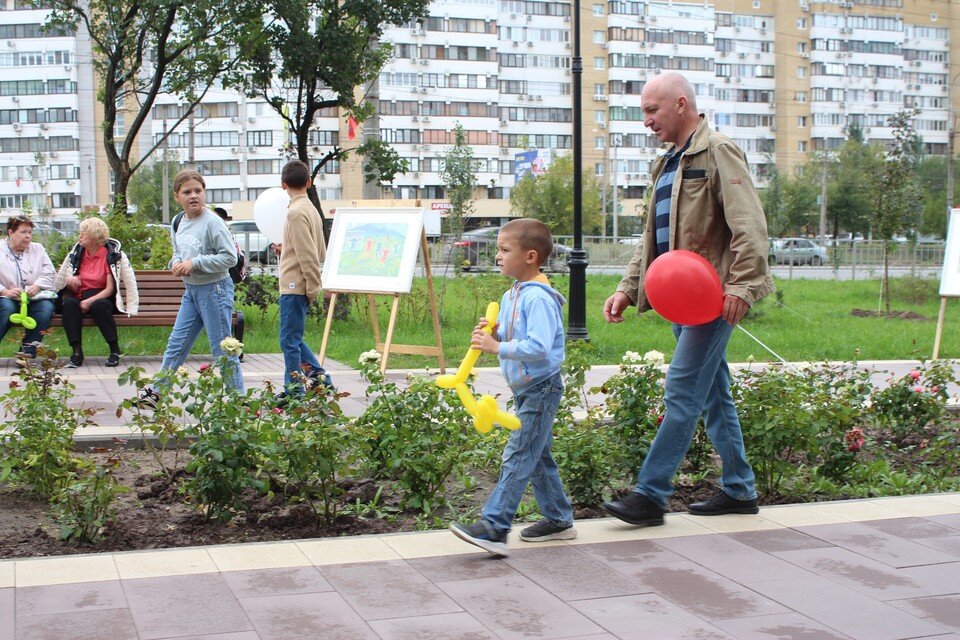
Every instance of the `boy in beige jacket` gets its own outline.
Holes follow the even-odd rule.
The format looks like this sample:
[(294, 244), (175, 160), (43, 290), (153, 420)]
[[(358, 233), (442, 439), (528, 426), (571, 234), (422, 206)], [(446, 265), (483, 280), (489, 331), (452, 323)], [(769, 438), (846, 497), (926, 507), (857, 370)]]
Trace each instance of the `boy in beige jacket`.
[(279, 341), (285, 364), (284, 391), (280, 395), (281, 400), (291, 395), (304, 394), (303, 378), (308, 379), (311, 387), (321, 383), (332, 386), (331, 381), (310, 347), (303, 339), (308, 308), (317, 298), (321, 291), (321, 261), (325, 255), (325, 242), (319, 213), (306, 194), (311, 182), (309, 168), (301, 160), (291, 160), (282, 168), (281, 185), (291, 197), (285, 225), (279, 259), (280, 317)]

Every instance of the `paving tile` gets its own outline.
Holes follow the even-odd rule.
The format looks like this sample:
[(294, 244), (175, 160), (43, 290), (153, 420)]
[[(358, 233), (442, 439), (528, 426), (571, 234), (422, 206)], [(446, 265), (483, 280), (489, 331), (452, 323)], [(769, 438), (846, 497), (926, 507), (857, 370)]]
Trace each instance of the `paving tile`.
[(353, 608), (366, 620), (402, 617), (415, 612), (420, 615), (460, 612), (461, 608), (415, 569), (403, 561), (382, 562), (329, 566), (323, 568), (323, 575)]
[(421, 532), (409, 534), (387, 535), (381, 537), (382, 541), (389, 547), (395, 551), (399, 557), (406, 559), (475, 553), (477, 549), (475, 546), (466, 544), (447, 530), (442, 531)]
[(89, 555), (18, 560), (15, 564), (16, 572), (16, 586), (19, 587), (107, 580), (115, 580), (119, 577), (113, 556), (109, 554)]
[(632, 540), (620, 542), (612, 542), (579, 546), (577, 548), (583, 552), (611, 567), (638, 567), (653, 564), (665, 564), (684, 561), (683, 557), (650, 540)]
[(799, 530), (841, 547), (894, 567), (902, 567), (950, 562), (956, 558), (915, 542), (898, 537), (859, 523), (845, 523), (847, 524), (801, 527)]
[(808, 640), (850, 640), (849, 636), (840, 633), (797, 613), (785, 614), (715, 621), (712, 623), (737, 638), (753, 640), (797, 639)]
[(250, 570), (271, 568), (311, 566), (311, 563), (295, 544), (291, 542), (279, 543), (243, 544), (225, 545), (205, 547), (208, 553), (221, 572)]
[(960, 595), (953, 594), (943, 596), (909, 599), (889, 603), (912, 614), (938, 624), (948, 630), (960, 633)]
[(951, 514), (947, 515), (926, 516), (925, 519), (938, 524), (960, 530), (960, 514)]
[(374, 640), (378, 637), (338, 593), (321, 593), (245, 598), (241, 599), (240, 603), (262, 640), (290, 640), (296, 638), (331, 638), (357, 640), (367, 639)]
[(960, 558), (960, 534), (956, 535), (928, 538), (916, 538), (915, 541), (923, 545), (951, 555)]
[(898, 510), (884, 503), (871, 500), (847, 500), (847, 501), (816, 502), (818, 508), (824, 513), (835, 516), (847, 521), (871, 521), (875, 520), (897, 518), (900, 514)]
[(384, 640), (446, 640), (450, 638), (457, 638), (461, 640), (498, 640), (496, 636), (468, 613), (453, 613), (447, 614), (409, 617), (370, 621), (368, 625)]
[(846, 522), (847, 521), (820, 508), (815, 504), (802, 504), (798, 505), (768, 506), (763, 508), (763, 518), (772, 521), (786, 527), (797, 527)]
[(782, 525), (764, 518), (762, 512), (758, 515), (748, 514), (736, 514), (705, 517), (688, 514), (682, 515), (714, 533), (731, 533), (735, 532), (780, 529)]
[(516, 571), (501, 560), (492, 557), (485, 552), (465, 556), (461, 555), (430, 558), (411, 559), (406, 562), (430, 581), (436, 583), (449, 581), (500, 577), (516, 575)]
[(129, 611), (125, 609), (75, 611), (67, 613), (43, 614), (17, 618), (16, 640), (106, 640), (138, 640), (138, 635)]
[(287, 568), (265, 569), (246, 571), (224, 572), (220, 574), (227, 585), (238, 598), (262, 596), (320, 592), (332, 591), (333, 587), (322, 576), (319, 570), (314, 567), (285, 567)]
[(11, 587), (9, 588), (0, 588), (0, 640), (14, 640), (16, 615), (15, 614), (15, 590)]
[(656, 594), (644, 594), (577, 601), (568, 604), (622, 640), (674, 640), (678, 638), (697, 638), (698, 640), (727, 639), (732, 638), (727, 633)]
[(378, 536), (357, 537), (300, 541), (296, 543), (301, 552), (309, 559), (312, 564), (319, 566), (346, 563), (394, 560), (399, 560), (400, 556)]
[(127, 604), (120, 581), (100, 581), (102, 582), (79, 583), (21, 588), (17, 590), (17, 616), (27, 616), (89, 610), (126, 608)]
[(154, 551), (135, 552), (115, 554), (114, 558), (120, 578), (124, 580), (133, 579), (196, 574), (215, 573), (219, 570), (205, 548), (183, 548)]
[(617, 571), (629, 576), (642, 584), (648, 592), (656, 593), (706, 620), (722, 617), (760, 615), (786, 612), (783, 607), (749, 589), (692, 562), (685, 560), (673, 563), (626, 568), (616, 567)]
[(182, 636), (178, 638), (166, 638), (162, 640), (260, 640), (260, 636), (254, 631), (248, 631), (244, 632), (240, 632), (220, 634)]
[(959, 505), (933, 497), (921, 496), (903, 496), (877, 499), (873, 501), (897, 510), (899, 516), (930, 516), (957, 513)]
[(13, 587), (15, 586), (15, 562), (11, 560), (6, 560), (4, 561), (0, 561), (0, 589), (4, 588)]
[(437, 585), (475, 618), (502, 639), (541, 637), (569, 637), (602, 633), (603, 629), (547, 591), (525, 577), (517, 576), (446, 582)]
[(573, 547), (533, 549), (512, 555), (504, 561), (537, 584), (549, 591), (564, 601), (643, 593), (642, 587), (634, 581), (622, 575), (613, 572), (609, 566)]
[(747, 545), (768, 553), (772, 552), (803, 549), (823, 548), (833, 546), (827, 542), (792, 529), (782, 528), (777, 530), (733, 533), (728, 536)]
[(703, 536), (674, 538), (657, 541), (659, 545), (697, 564), (736, 582), (747, 584), (753, 581), (806, 576), (807, 572), (788, 562), (781, 560), (725, 535)]
[(142, 640), (252, 630), (252, 626), (232, 593), (222, 578), (217, 574), (196, 574), (125, 580), (123, 584), (132, 616)]
[(863, 522), (866, 527), (878, 529), (888, 534), (907, 539), (915, 540), (919, 538), (929, 538), (945, 536), (958, 535), (956, 530), (936, 523), (924, 518), (912, 517)]
[(909, 567), (900, 570), (901, 573), (918, 583), (923, 585), (925, 593), (919, 595), (925, 596), (955, 594), (960, 594), (960, 561), (957, 562), (923, 566)]
[(899, 640), (903, 638), (914, 638), (943, 633), (943, 629), (894, 607), (871, 598), (855, 590), (818, 575), (805, 578), (789, 580), (776, 580), (754, 585), (754, 589), (798, 613), (839, 632), (859, 640)]
[(902, 569), (896, 569), (846, 549), (836, 547), (832, 548), (791, 551), (774, 554), (779, 558), (790, 562), (811, 572), (858, 591), (878, 600), (891, 600), (932, 595), (928, 590), (929, 586), (913, 579)]

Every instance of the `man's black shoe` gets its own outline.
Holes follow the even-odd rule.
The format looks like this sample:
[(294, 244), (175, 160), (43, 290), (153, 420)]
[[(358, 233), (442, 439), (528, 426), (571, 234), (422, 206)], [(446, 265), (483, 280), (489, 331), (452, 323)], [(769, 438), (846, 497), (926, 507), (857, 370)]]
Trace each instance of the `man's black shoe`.
[(735, 514), (757, 514), (759, 510), (756, 498), (749, 500), (737, 500), (721, 490), (717, 495), (708, 500), (687, 505), (688, 512), (694, 515), (712, 516), (716, 515)]
[(604, 502), (601, 507), (611, 515), (627, 523), (638, 526), (658, 526), (664, 524), (664, 515), (665, 511), (646, 496), (637, 492), (631, 492), (619, 500)]

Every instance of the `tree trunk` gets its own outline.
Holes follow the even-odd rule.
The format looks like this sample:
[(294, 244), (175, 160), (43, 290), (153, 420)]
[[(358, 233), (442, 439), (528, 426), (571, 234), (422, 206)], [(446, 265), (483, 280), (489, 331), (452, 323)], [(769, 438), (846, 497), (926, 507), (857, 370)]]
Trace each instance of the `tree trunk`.
[(889, 317), (891, 312), (890, 305), (889, 272), (889, 241), (884, 240), (883, 257), (883, 267), (882, 290), (882, 296), (884, 300), (886, 317)]

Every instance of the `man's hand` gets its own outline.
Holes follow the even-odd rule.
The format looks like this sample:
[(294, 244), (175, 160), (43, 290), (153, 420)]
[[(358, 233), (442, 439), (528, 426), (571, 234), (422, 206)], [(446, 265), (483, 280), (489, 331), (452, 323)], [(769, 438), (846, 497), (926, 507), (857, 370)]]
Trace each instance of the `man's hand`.
[(749, 309), (749, 305), (743, 300), (735, 295), (724, 295), (723, 308), (721, 316), (726, 322), (732, 326), (736, 326), (742, 319)]
[(276, 256), (279, 257), (281, 256), (283, 244), (281, 243), (271, 243), (270, 246)]
[(630, 304), (630, 300), (628, 296), (621, 292), (616, 292), (605, 301), (603, 311), (605, 320), (610, 323), (619, 323), (624, 321), (623, 312)]

